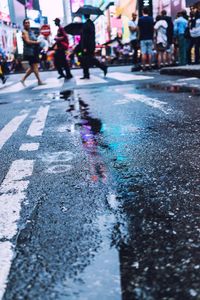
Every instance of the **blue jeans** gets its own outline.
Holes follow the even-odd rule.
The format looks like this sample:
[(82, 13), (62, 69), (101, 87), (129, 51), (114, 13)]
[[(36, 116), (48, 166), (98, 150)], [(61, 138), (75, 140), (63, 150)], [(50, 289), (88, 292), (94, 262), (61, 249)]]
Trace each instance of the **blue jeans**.
[(182, 34), (178, 36), (179, 53), (179, 64), (182, 65), (186, 65), (187, 63), (187, 41), (184, 36), (184, 34)]

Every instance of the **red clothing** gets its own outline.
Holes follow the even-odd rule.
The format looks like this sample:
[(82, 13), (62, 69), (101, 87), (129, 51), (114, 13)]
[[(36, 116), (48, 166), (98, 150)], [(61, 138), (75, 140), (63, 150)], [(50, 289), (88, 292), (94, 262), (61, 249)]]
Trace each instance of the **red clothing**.
[(67, 50), (69, 46), (69, 42), (68, 37), (63, 27), (61, 26), (60, 25), (57, 32), (57, 36), (55, 38), (58, 49)]

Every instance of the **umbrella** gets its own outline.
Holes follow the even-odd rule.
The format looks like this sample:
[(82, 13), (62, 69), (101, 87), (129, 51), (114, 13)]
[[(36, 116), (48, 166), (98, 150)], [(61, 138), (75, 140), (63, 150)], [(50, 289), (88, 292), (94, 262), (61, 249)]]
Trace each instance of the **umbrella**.
[(77, 23), (71, 23), (64, 27), (64, 29), (66, 32), (67, 33), (71, 35), (81, 35), (83, 24), (84, 23), (75, 22)]
[(197, 0), (186, 0), (186, 7), (192, 6), (193, 5), (197, 3), (199, 1)]
[(95, 7), (91, 5), (85, 5), (81, 7), (80, 7), (75, 14), (82, 15), (103, 15), (103, 11), (98, 7)]

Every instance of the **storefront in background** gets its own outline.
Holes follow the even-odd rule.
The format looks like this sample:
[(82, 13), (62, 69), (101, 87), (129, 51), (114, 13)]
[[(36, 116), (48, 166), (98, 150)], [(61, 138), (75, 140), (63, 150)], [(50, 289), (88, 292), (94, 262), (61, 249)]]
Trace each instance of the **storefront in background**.
[(7, 23), (11, 22), (9, 11), (8, 0), (0, 0), (0, 21), (9, 22)]
[(13, 28), (10, 24), (6, 25), (4, 22), (0, 22), (0, 46), (9, 56), (11, 53), (15, 53), (17, 46), (16, 32), (17, 32), (16, 28)]
[(176, 19), (175, 18), (177, 14), (177, 13), (184, 9), (186, 9), (186, 1), (184, 0), (153, 0), (153, 14), (154, 18), (158, 15), (159, 15), (162, 10), (166, 10), (168, 15), (172, 17), (172, 19)]

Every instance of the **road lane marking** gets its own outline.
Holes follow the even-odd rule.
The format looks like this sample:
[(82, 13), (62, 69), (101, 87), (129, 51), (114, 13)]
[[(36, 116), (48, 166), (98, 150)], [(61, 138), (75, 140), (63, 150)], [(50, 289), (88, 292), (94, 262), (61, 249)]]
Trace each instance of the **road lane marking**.
[(198, 78), (196, 77), (192, 77), (188, 78), (185, 78), (176, 80), (179, 82), (183, 82), (187, 81), (198, 80)]
[(106, 83), (107, 81), (97, 76), (91, 75), (90, 78), (91, 79), (87, 79), (81, 80), (79, 76), (76, 76), (75, 79), (77, 85), (89, 85), (93, 84)]
[(161, 110), (163, 113), (168, 114), (173, 112), (174, 111), (170, 108), (167, 108), (168, 103), (166, 102), (160, 101), (157, 99), (149, 97), (143, 94), (138, 94), (134, 93), (128, 94), (130, 93), (124, 93), (123, 92), (123, 91), (117, 89), (116, 91), (117, 91), (120, 93), (122, 93), (124, 98), (120, 100), (120, 99), (116, 101), (115, 105), (121, 105), (126, 104), (132, 102), (132, 103), (136, 102), (140, 102), (144, 104), (153, 108)]
[(6, 288), (7, 279), (9, 274), (10, 269), (12, 260), (13, 258), (12, 246), (11, 242), (7, 241), (5, 242), (0, 242), (0, 298), (1, 300), (3, 296)]
[(26, 118), (28, 116), (28, 112), (27, 114), (25, 114), (17, 116), (10, 121), (0, 132), (0, 151), (4, 145), (13, 134), (18, 128), (21, 124)]
[(63, 86), (64, 80), (65, 79), (59, 79), (59, 80), (55, 78), (49, 78), (46, 80), (45, 81), (46, 84), (44, 85), (38, 86), (34, 88), (33, 89), (33, 90), (37, 90), (52, 89), (59, 88)]
[(27, 88), (33, 84), (34, 82), (35, 84), (35, 80), (28, 80), (25, 82), (25, 86), (22, 86), (24, 85), (20, 82), (17, 83), (11, 86), (10, 85), (4, 89), (0, 90), (0, 94), (7, 93), (13, 93), (18, 92), (25, 89), (26, 88)]
[(39, 149), (40, 144), (38, 143), (24, 143), (20, 146), (19, 150), (22, 151), (35, 151)]
[(108, 76), (106, 77), (118, 80), (124, 82), (126, 81), (141, 80), (153, 79), (154, 78), (153, 76), (149, 76), (139, 75), (129, 74), (118, 72), (112, 72), (106, 75)]
[(0, 187), (0, 240), (6, 239), (7, 241), (0, 243), (0, 300), (3, 295), (5, 291), (7, 279), (11, 265), (13, 255), (12, 250), (12, 244), (8, 240), (13, 238), (17, 233), (17, 222), (20, 217), (21, 206), (22, 202), (26, 199), (26, 193), (29, 183), (28, 177), (32, 176), (34, 164), (34, 160), (25, 160), (21, 159), (13, 162), (5, 178)]
[(32, 137), (40, 136), (44, 133), (43, 132), (49, 109), (50, 106), (43, 106), (45, 107), (40, 107), (35, 117), (35, 118), (31, 124), (28, 130), (27, 135), (31, 136)]
[(13, 162), (3, 182), (0, 187), (0, 239), (5, 238), (10, 239), (16, 234), (17, 230), (17, 225), (16, 223), (20, 216), (21, 203), (26, 197), (25, 191), (26, 191), (30, 181), (26, 178), (31, 176), (33, 172), (34, 160), (27, 160), (21, 159)]

